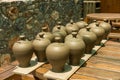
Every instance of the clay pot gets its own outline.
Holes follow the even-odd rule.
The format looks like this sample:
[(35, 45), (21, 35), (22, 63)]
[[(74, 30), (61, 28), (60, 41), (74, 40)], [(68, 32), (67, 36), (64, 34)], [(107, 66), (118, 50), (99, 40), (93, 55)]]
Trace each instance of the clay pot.
[(91, 28), (93, 27), (96, 27), (96, 22), (98, 24), (97, 20), (93, 20), (94, 21), (87, 26)]
[(63, 43), (60, 43), (60, 37), (55, 37), (56, 42), (49, 45), (46, 50), (46, 55), (48, 60), (52, 66), (52, 71), (55, 72), (63, 72), (64, 71), (64, 67), (67, 60), (69, 56), (69, 47)]
[(72, 38), (68, 39), (70, 40), (65, 41), (65, 44), (69, 46), (70, 50), (69, 57), (69, 63), (70, 65), (74, 65), (75, 66), (80, 64), (80, 60), (84, 53), (85, 48), (85, 44), (83, 40), (79, 38), (77, 38), (77, 32), (72, 32)]
[(104, 37), (102, 38), (107, 39), (108, 34), (111, 32), (111, 25), (106, 21), (108, 20), (104, 19), (105, 20), (98, 25), (103, 28), (105, 31)]
[(95, 33), (97, 37), (97, 40), (95, 44), (98, 45), (100, 45), (102, 40), (105, 33), (105, 30), (101, 27), (100, 27), (98, 23), (96, 23), (96, 27), (93, 27), (89, 30)]
[(96, 39), (97, 41), (97, 36), (95, 35), (96, 34), (90, 31), (90, 27), (87, 27), (83, 29), (79, 29), (81, 30), (77, 33), (81, 36), (82, 36), (83, 41), (84, 41), (86, 46), (85, 51), (85, 53), (90, 54), (92, 50), (92, 49), (95, 45)]
[(19, 66), (22, 67), (26, 67), (30, 66), (30, 61), (33, 54), (33, 49), (31, 41), (26, 40), (25, 37), (26, 36), (20, 36), (20, 40), (14, 43), (13, 47), (12, 48), (14, 54), (19, 63)]
[(43, 37), (50, 40), (52, 43), (54, 39), (54, 37), (52, 33), (48, 31), (48, 27), (42, 27), (42, 32), (41, 32), (37, 34), (36, 38), (40, 38), (39, 35), (39, 34), (43, 33), (45, 35)]
[(53, 27), (52, 32), (61, 31), (65, 31), (66, 33), (66, 29), (65, 26), (62, 25), (60, 21), (56, 23), (58, 24), (57, 25)]
[(73, 39), (73, 37), (72, 33), (73, 33), (76, 32), (77, 33), (76, 37), (82, 39), (82, 38), (79, 34), (78, 36), (78, 32), (75, 30), (74, 29), (71, 34), (70, 34), (66, 36), (64, 41), (70, 40), (72, 37)]
[(65, 27), (61, 25), (61, 22), (58, 22), (58, 26), (57, 24), (53, 29), (52, 32), (54, 36), (54, 37), (59, 36), (61, 36), (62, 40), (63, 43), (64, 41), (64, 39), (66, 36), (67, 35)]
[(50, 40), (42, 37), (45, 35), (42, 33), (38, 35), (40, 36), (40, 38), (36, 38), (33, 42), (33, 45), (34, 51), (37, 57), (39, 62), (43, 62), (47, 60), (46, 57), (46, 52), (45, 52), (48, 45), (50, 44)]
[(87, 24), (87, 23), (83, 21), (83, 18), (79, 19), (82, 21), (76, 22), (76, 24), (79, 28), (80, 29), (85, 28)]
[[(63, 35), (65, 34), (60, 31), (55, 31), (57, 32), (51, 33), (55, 36), (53, 37), (60, 37), (61, 38), (60, 42), (64, 42), (65, 35)], [(55, 43), (55, 38), (54, 41)]]
[(67, 34), (71, 34), (72, 32), (72, 30), (75, 30), (79, 31), (79, 29), (77, 25), (75, 25), (77, 24), (72, 21), (74, 20), (71, 20), (70, 23), (66, 24), (65, 29), (66, 27)]

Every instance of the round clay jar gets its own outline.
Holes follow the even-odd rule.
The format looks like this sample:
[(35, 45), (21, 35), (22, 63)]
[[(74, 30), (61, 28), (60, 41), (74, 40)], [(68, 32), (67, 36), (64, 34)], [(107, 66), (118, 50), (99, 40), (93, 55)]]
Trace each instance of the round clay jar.
[(103, 38), (106, 39), (107, 39), (108, 34), (111, 32), (111, 26), (108, 22), (108, 20), (104, 19), (104, 21), (103, 21), (98, 25), (101, 27), (105, 30), (105, 34)]
[(70, 38), (70, 39), (65, 41), (65, 44), (69, 46), (70, 50), (69, 57), (69, 64), (72, 65), (76, 66), (80, 64), (80, 60), (84, 53), (85, 49), (85, 44), (83, 40), (77, 37), (77, 32), (72, 32), (72, 38)]
[(46, 27), (42, 27), (42, 32), (38, 33), (36, 37), (36, 38), (40, 38), (39, 34), (43, 33), (45, 35), (43, 37), (50, 40), (52, 43), (54, 39), (54, 37), (52, 33), (48, 31), (48, 27), (44, 26)]
[[(63, 32), (59, 31), (58, 31), (51, 33), (55, 36), (53, 37), (61, 37), (61, 42), (65, 42), (64, 41), (65, 36)], [(54, 41), (55, 43), (55, 40)]]
[(52, 71), (55, 72), (63, 72), (64, 71), (64, 67), (67, 60), (69, 56), (69, 47), (63, 43), (60, 43), (60, 37), (55, 37), (56, 42), (53, 43), (48, 46), (46, 50), (46, 55), (49, 62), (52, 66)]
[(98, 23), (96, 23), (96, 27), (93, 27), (89, 30), (95, 33), (97, 37), (97, 40), (95, 44), (98, 45), (100, 45), (104, 35), (105, 35), (105, 30), (101, 27), (100, 27)]
[(43, 37), (45, 35), (42, 33), (38, 35), (40, 36), (40, 38), (36, 38), (33, 42), (33, 45), (34, 51), (37, 57), (39, 62), (45, 62), (47, 60), (46, 57), (46, 50), (47, 46), (51, 43), (50, 40)]
[(82, 19), (81, 17), (79, 22), (76, 22), (76, 24), (79, 28), (80, 29), (85, 28), (87, 24), (84, 20), (83, 22), (83, 17)]
[(79, 31), (79, 27), (76, 25), (77, 24), (72, 21), (74, 20), (71, 20), (70, 23), (66, 24), (65, 29), (66, 27), (67, 34), (71, 34), (72, 32), (72, 30), (76, 30)]
[(18, 60), (20, 68), (21, 67), (29, 67), (30, 65), (30, 61), (32, 57), (33, 53), (33, 51), (32, 42), (27, 40), (26, 40), (24, 35), (21, 35), (20, 38), (20, 40), (14, 43), (13, 47), (12, 48), (14, 54), (16, 59)]
[(97, 36), (95, 35), (96, 34), (90, 31), (90, 27), (85, 27), (87, 28), (81, 29), (80, 30), (78, 33), (82, 38), (85, 43), (86, 46), (85, 51), (86, 54), (90, 54), (91, 53), (93, 48), (95, 45), (96, 39), (97, 41)]
[(52, 32), (54, 36), (55, 37), (59, 35), (57, 34), (61, 35), (62, 41), (63, 43), (64, 41), (65, 36), (66, 38), (67, 33), (65, 27), (61, 25), (61, 22), (58, 22), (58, 26), (57, 24), (53, 29)]
[(79, 35), (78, 34), (78, 33), (77, 30), (73, 30), (72, 33), (70, 34), (66, 36), (64, 41), (71, 40), (69, 39), (73, 38), (73, 35), (71, 34), (74, 32), (76, 32), (77, 33), (76, 37), (81, 39), (83, 38)]
[(58, 24), (54, 26), (52, 30), (52, 32), (61, 31), (65, 31), (66, 33), (66, 29), (65, 26), (62, 25), (60, 21), (56, 23)]

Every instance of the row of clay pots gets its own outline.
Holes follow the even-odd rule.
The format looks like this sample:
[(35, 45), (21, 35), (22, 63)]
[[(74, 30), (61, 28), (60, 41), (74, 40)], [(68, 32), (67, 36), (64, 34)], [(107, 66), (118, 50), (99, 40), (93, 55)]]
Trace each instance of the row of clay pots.
[(19, 66), (24, 67), (28, 67), (30, 64), (30, 60), (32, 56), (32, 55), (34, 51), (37, 57), (39, 62), (48, 60), (52, 66), (52, 71), (56, 72), (60, 72), (64, 71), (64, 66), (68, 59), (69, 61), (68, 63), (71, 65), (75, 65), (75, 66), (80, 64), (80, 60), (84, 53), (91, 53), (92, 49), (95, 45), (95, 44), (100, 45), (101, 40), (102, 40), (104, 35), (108, 33), (109, 30), (110, 32), (110, 28), (102, 28), (103, 26), (106, 27), (105, 24), (110, 27), (111, 26), (107, 24), (109, 23), (103, 22), (99, 23), (99, 25), (96, 21), (94, 25), (96, 27), (91, 26), (89, 26), (93, 24), (88, 25), (83, 21), (75, 23), (71, 20), (71, 22), (65, 25), (67, 26), (63, 27), (60, 22), (53, 28), (52, 33), (48, 31), (48, 27), (44, 27), (42, 28), (42, 32), (38, 33), (35, 39), (36, 40), (30, 41), (26, 40), (24, 36), (20, 36), (21, 39), (15, 43), (13, 47), (13, 51), (16, 57), (16, 58), (19, 62)]

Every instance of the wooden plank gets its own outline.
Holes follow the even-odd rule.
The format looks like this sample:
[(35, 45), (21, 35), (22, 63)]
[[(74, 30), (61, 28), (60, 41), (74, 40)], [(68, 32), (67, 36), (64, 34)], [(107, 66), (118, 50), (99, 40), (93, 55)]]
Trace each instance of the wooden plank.
[(120, 42), (114, 41), (107, 41), (105, 45), (106, 46), (111, 46), (116, 47), (120, 47)]
[(102, 61), (90, 60), (89, 62), (88, 60), (86, 67), (89, 67), (94, 68), (107, 70), (112, 71), (119, 72), (120, 74), (120, 64), (116, 65), (118, 64), (114, 64), (107, 62), (109, 63)]
[[(79, 74), (73, 74), (70, 78), (69, 80), (101, 80), (101, 79), (93, 77), (81, 75)], [(102, 78), (102, 80), (103, 80), (103, 79)]]
[(120, 65), (120, 60), (112, 59), (113, 58), (109, 58), (101, 57), (96, 55), (92, 57), (92, 59), (91, 57), (89, 61), (92, 61), (90, 62), (95, 61), (100, 61), (113, 64), (118, 65)]
[(0, 74), (0, 80), (3, 80), (15, 74), (12, 72), (15, 68), (16, 67), (9, 69), (1, 73)]
[(17, 74), (23, 74), (21, 75), (25, 74), (24, 75), (27, 74), (28, 74), (33, 71), (37, 68), (46, 63), (42, 62), (38, 62), (36, 61), (36, 57), (34, 57), (33, 59), (32, 57), (30, 64), (32, 65), (30, 67), (24, 68), (17, 66), (16, 67), (16, 68), (13, 72)]
[(98, 53), (97, 56), (108, 58), (120, 60), (120, 52), (108, 51), (98, 51), (100, 52), (96, 52)]
[(34, 75), (41, 80), (46, 80), (48, 79), (44, 77), (43, 74), (45, 74), (49, 69), (41, 67), (39, 68), (34, 71)]
[(119, 53), (120, 52), (120, 48), (119, 47), (109, 46), (104, 46), (106, 47), (102, 47), (99, 51), (98, 49), (98, 52), (103, 51), (115, 52)]
[(89, 76), (98, 78), (102, 79), (111, 80), (119, 80), (120, 78), (120, 73), (111, 71), (104, 70), (100, 69), (91, 68), (85, 67), (83, 67), (79, 69), (76, 73), (77, 74)]
[(16, 74), (10, 77), (5, 79), (6, 80), (36, 80), (33, 75), (30, 74), (26, 75), (18, 75)]
[[(80, 60), (80, 65), (79, 66), (70, 66), (70, 65), (66, 64), (66, 66), (65, 66), (65, 71), (61, 73), (56, 73), (51, 71), (50, 69), (47, 73), (44, 74), (44, 77), (49, 78), (49, 79), (61, 79), (61, 80), (66, 80), (77, 70), (94, 54), (95, 54), (97, 50), (99, 50), (101, 47), (107, 40), (102, 40), (101, 45), (100, 46), (96, 46), (93, 49), (91, 54), (85, 54), (85, 56), (81, 58), (81, 60)], [(70, 69), (69, 72), (68, 69)], [(71, 69), (70, 68), (71, 68)]]

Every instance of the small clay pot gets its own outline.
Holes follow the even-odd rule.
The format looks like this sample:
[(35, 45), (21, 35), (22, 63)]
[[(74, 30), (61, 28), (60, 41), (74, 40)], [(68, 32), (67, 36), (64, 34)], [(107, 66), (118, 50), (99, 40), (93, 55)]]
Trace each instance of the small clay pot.
[(93, 48), (95, 45), (96, 39), (97, 41), (97, 36), (95, 35), (96, 34), (90, 31), (90, 27), (87, 27), (83, 29), (79, 29), (81, 30), (77, 33), (81, 36), (82, 36), (83, 41), (84, 41), (86, 46), (85, 51), (86, 54), (90, 54), (91, 53)]
[(107, 39), (108, 34), (111, 32), (111, 26), (108, 22), (108, 20), (104, 19), (105, 20), (98, 25), (103, 28), (105, 31), (105, 33), (103, 39)]
[(73, 32), (77, 33), (76, 37), (81, 39), (83, 38), (79, 35), (78, 34), (77, 30), (73, 30), (71, 34), (70, 34), (66, 36), (64, 41), (70, 40), (72, 37), (73, 39), (73, 37), (72, 33), (75, 33)]
[(22, 67), (29, 67), (30, 65), (30, 61), (33, 54), (33, 51), (32, 42), (25, 39), (25, 36), (21, 35), (20, 38), (20, 40), (14, 43), (13, 47), (12, 48), (14, 54), (19, 63), (19, 66)]
[(48, 27), (44, 26), (46, 27), (42, 27), (42, 32), (38, 33), (36, 37), (36, 38), (40, 38), (39, 34), (43, 33), (45, 35), (43, 37), (50, 40), (52, 43), (54, 39), (54, 37), (52, 33), (48, 31)]
[(79, 31), (79, 27), (76, 25), (77, 24), (72, 21), (74, 20), (71, 20), (70, 23), (66, 24), (65, 29), (66, 27), (67, 34), (71, 34), (73, 30), (75, 30)]
[(84, 20), (83, 22), (83, 17), (82, 19), (81, 17), (79, 22), (76, 22), (76, 24), (79, 28), (80, 29), (85, 28), (87, 24)]
[(67, 33), (65, 27), (61, 25), (61, 22), (57, 22), (59, 23), (53, 28), (52, 32), (54, 36), (55, 37), (59, 35), (57, 34), (60, 34), (62, 39), (62, 42), (64, 42), (64, 38), (66, 37)]
[(62, 25), (60, 21), (56, 23), (58, 24), (54, 26), (52, 30), (52, 32), (61, 31), (65, 31), (66, 33), (66, 29), (65, 26)]
[(96, 26), (91, 28), (90, 31), (94, 32), (96, 34), (97, 38), (97, 40), (95, 44), (98, 45), (100, 45), (104, 35), (105, 35), (105, 31), (102, 27), (101, 28), (97, 22), (96, 25)]
[(70, 40), (65, 41), (65, 44), (69, 46), (70, 50), (69, 57), (69, 64), (72, 65), (76, 66), (80, 64), (80, 60), (84, 53), (85, 48), (85, 44), (83, 40), (77, 37), (77, 32), (72, 32), (72, 38), (68, 39)]
[(45, 62), (47, 60), (46, 57), (46, 52), (45, 52), (48, 45), (51, 43), (50, 40), (43, 37), (45, 35), (41, 33), (40, 35), (39, 33), (40, 38), (36, 38), (33, 42), (33, 45), (34, 51), (37, 57), (39, 62)]
[(53, 43), (48, 46), (46, 50), (46, 55), (49, 62), (52, 66), (52, 71), (55, 72), (63, 72), (64, 71), (64, 67), (67, 60), (69, 56), (69, 47), (63, 43), (60, 43), (60, 39), (62, 38), (59, 37), (55, 37), (56, 42)]

